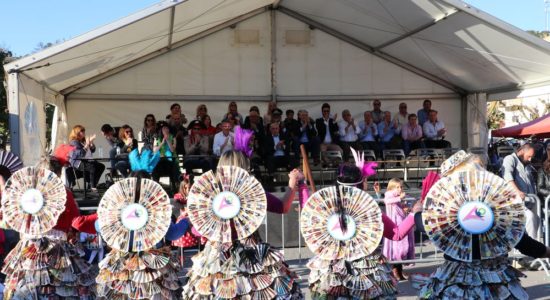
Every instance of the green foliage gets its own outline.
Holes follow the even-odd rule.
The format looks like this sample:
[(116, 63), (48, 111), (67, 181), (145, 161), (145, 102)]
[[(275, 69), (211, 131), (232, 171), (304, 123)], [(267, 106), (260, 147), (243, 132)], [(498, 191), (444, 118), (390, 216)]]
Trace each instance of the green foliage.
[[(9, 114), (7, 104), (7, 95), (6, 90), (4, 84), (0, 84), (0, 133), (4, 138), (5, 142), (9, 135)], [(0, 64), (3, 66), (8, 57), (9, 58), (12, 57), (12, 53), (10, 51), (0, 48)], [(7, 78), (3, 68), (4, 67), (0, 67), (0, 76), (3, 82)]]
[(504, 106), (503, 105), (502, 101), (494, 101), (496, 102), (489, 103), (487, 107), (487, 125), (490, 130), (499, 129), (500, 127), (501, 122), (504, 121), (505, 117), (504, 113), (497, 108)]
[(548, 31), (544, 31), (528, 30), (527, 32), (542, 39), (548, 38), (550, 36), (550, 32)]

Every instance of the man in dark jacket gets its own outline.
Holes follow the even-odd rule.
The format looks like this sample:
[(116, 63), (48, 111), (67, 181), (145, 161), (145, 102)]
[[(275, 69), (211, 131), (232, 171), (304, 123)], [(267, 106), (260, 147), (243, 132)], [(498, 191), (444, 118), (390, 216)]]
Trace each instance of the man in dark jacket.
[(307, 151), (313, 159), (314, 165), (318, 165), (320, 162), (320, 141), (316, 131), (314, 121), (310, 118), (307, 110), (301, 110), (297, 112), (300, 124), (299, 134), (298, 138), (300, 145), (304, 145)]
[[(318, 118), (315, 123), (318, 135), (320, 142), (320, 148), (321, 154), (327, 151), (338, 151), (342, 156), (342, 149), (339, 145), (339, 130), (338, 126), (336, 122), (337, 114), (334, 115), (334, 119), (330, 117), (330, 106), (327, 102), (322, 105), (322, 118)], [(323, 164), (327, 164), (330, 163), (335, 165), (339, 163), (336, 159), (330, 159), (326, 155), (322, 155)]]
[(273, 174), (277, 168), (285, 168), (290, 171), (290, 161), (289, 157), (290, 147), (288, 147), (289, 143), (287, 136), (280, 132), (280, 125), (277, 121), (270, 124), (270, 133), (265, 137), (264, 142), (264, 152), (265, 164), (269, 174)]

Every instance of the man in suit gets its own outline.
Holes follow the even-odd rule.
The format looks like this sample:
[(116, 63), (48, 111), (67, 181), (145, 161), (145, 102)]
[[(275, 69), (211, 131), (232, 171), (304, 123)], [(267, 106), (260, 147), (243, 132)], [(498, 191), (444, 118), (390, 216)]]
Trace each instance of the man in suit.
[(269, 174), (273, 174), (277, 168), (285, 168), (290, 171), (290, 165), (289, 154), (290, 150), (289, 143), (287, 136), (280, 132), (280, 122), (271, 122), (269, 129), (269, 133), (264, 140), (264, 152), (265, 164)]
[(312, 159), (313, 157), (314, 165), (318, 165), (320, 162), (320, 141), (316, 131), (314, 121), (310, 118), (307, 110), (300, 110), (298, 113), (300, 124), (300, 129), (298, 138), (300, 145), (304, 145), (307, 152), (311, 153)]
[[(338, 151), (342, 155), (342, 149), (339, 145), (339, 130), (338, 125), (336, 122), (337, 114), (334, 115), (334, 119), (330, 117), (330, 106), (327, 102), (322, 105), (322, 118), (318, 118), (315, 122), (316, 128), (320, 142), (320, 149), (321, 153), (328, 151)], [(323, 164), (338, 164), (337, 159), (330, 160), (324, 155), (322, 156)]]

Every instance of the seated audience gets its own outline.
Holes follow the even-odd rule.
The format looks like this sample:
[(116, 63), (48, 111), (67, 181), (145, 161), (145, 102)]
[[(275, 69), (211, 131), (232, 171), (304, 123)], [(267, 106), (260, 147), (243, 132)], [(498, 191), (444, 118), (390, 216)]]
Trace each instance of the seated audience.
[(137, 140), (133, 137), (133, 129), (129, 125), (125, 124), (120, 128), (119, 133), (119, 138), (120, 142), (119, 145), (120, 153), (117, 153), (116, 157), (116, 161), (115, 168), (125, 178), (127, 177), (130, 171), (130, 165), (128, 157), (129, 153), (133, 150), (138, 148), (138, 144)]
[[(336, 122), (337, 114), (334, 115), (334, 119), (330, 117), (330, 106), (327, 102), (322, 105), (322, 117), (317, 119), (315, 123), (319, 138), (321, 142), (320, 146), (320, 150), (322, 153), (326, 151), (339, 151), (342, 155), (342, 148), (338, 144), (340, 143), (339, 130), (338, 125)], [(329, 159), (322, 155), (323, 164), (337, 164), (340, 162), (333, 161), (329, 161)]]
[(116, 160), (115, 158), (117, 153), (116, 152), (116, 148), (119, 143), (119, 141), (114, 129), (111, 125), (107, 124), (103, 124), (101, 128), (102, 133), (106, 140), (109, 146), (109, 159), (111, 171), (111, 176), (113, 176), (114, 175)]
[(153, 179), (158, 182), (161, 176), (169, 175), (172, 191), (175, 191), (178, 184), (179, 172), (179, 168), (176, 153), (176, 139), (170, 132), (169, 125), (165, 122), (159, 122), (156, 128), (159, 128), (159, 132), (155, 141), (153, 152), (160, 151), (160, 160), (154, 169), (152, 175)]
[(203, 121), (205, 116), (208, 115), (208, 111), (206, 105), (204, 104), (200, 104), (196, 109), (196, 120)]
[(304, 145), (306, 150), (310, 155), (313, 159), (314, 165), (318, 165), (320, 162), (320, 143), (315, 126), (314, 121), (310, 118), (307, 110), (300, 110), (298, 113), (300, 123), (299, 134), (299, 141), (300, 145)]
[(447, 131), (443, 122), (438, 120), (437, 116), (438, 112), (435, 110), (431, 110), (429, 114), (429, 120), (423, 124), (423, 132), (425, 140), (424, 142), (427, 148), (448, 148), (452, 145), (448, 141), (444, 140)]
[(81, 125), (75, 125), (71, 131), (69, 138), (69, 144), (74, 147), (69, 156), (69, 163), (74, 169), (78, 177), (84, 176), (85, 182), (89, 183), (92, 191), (97, 192), (97, 184), (105, 168), (103, 164), (93, 160), (85, 160), (92, 158), (96, 148), (94, 142), (96, 135), (94, 134), (87, 139), (85, 135), (85, 128)]
[(419, 110), (418, 110), (417, 114), (418, 120), (418, 124), (422, 127), (424, 123), (428, 120), (429, 113), (431, 109), (432, 104), (431, 100), (427, 99), (426, 98), (423, 102), (423, 108)]
[(270, 124), (270, 132), (264, 141), (264, 151), (265, 165), (267, 169), (269, 174), (273, 174), (277, 168), (285, 168), (290, 171), (291, 165), (290, 161), (289, 156), (290, 147), (288, 147), (288, 142), (287, 138), (284, 134), (280, 133), (280, 123), (275, 122)]
[(396, 113), (393, 120), (397, 123), (398, 127), (396, 131), (396, 134), (400, 135), (402, 127), (407, 123), (408, 123), (408, 119), (407, 104), (405, 103), (400, 103), (399, 105), (399, 109), (398, 113)]
[(373, 120), (371, 111), (365, 111), (364, 114), (364, 120), (359, 122), (359, 142), (361, 146), (361, 149), (366, 150), (373, 150), (378, 157), (379, 155), (379, 148), (376, 142), (376, 138), (378, 134), (377, 127)]
[(377, 99), (375, 101), (374, 99), (372, 106), (373, 106), (373, 110), (371, 112), (373, 122), (377, 124), (382, 121), (383, 117), (383, 112), (381, 109), (381, 101)]
[(401, 148), (400, 138), (398, 142), (396, 139), (397, 135), (396, 134), (398, 130), (398, 124), (396, 118), (392, 121), (390, 112), (386, 110), (383, 121), (378, 124), (378, 133), (380, 141), (379, 146), (380, 144), (380, 150), (389, 149), (396, 149)]
[(272, 101), (271, 100), (268, 104), (267, 112), (264, 115), (263, 120), (263, 124), (265, 127), (269, 127), (272, 121), (271, 115), (272, 117), (273, 110), (277, 109), (277, 105), (276, 102)]
[(144, 120), (144, 123), (143, 128), (141, 132), (141, 139), (143, 143), (143, 148), (146, 149), (153, 150), (155, 139), (157, 138), (157, 134), (156, 121), (155, 116), (152, 114), (147, 114)]
[[(291, 108), (285, 111), (286, 117), (282, 123), (280, 128), (282, 128), (281, 132), (286, 135), (290, 143), (290, 147), (292, 150), (295, 159), (298, 159), (300, 155), (299, 146), (300, 124), (300, 122), (294, 118), (294, 112)], [(279, 109), (275, 109), (274, 113), (279, 112), (283, 112)]]
[(263, 143), (265, 136), (265, 132), (262, 119), (260, 116), (258, 108), (256, 106), (252, 106), (249, 113), (249, 116), (247, 116), (244, 123), (243, 128), (252, 130), (254, 133), (254, 143), (253, 148), (255, 152), (260, 154), (263, 153), (262, 146), (263, 148)]
[(414, 114), (410, 114), (408, 118), (409, 122), (402, 127), (402, 132), (401, 132), (403, 140), (403, 144), (405, 155), (409, 155), (412, 150), (420, 148), (425, 148), (422, 138), (423, 137), (422, 130), (421, 126), (417, 124), (417, 116)]
[(222, 131), (218, 133), (214, 136), (213, 145), (213, 154), (218, 157), (225, 152), (233, 150), (234, 144), (234, 136), (232, 132), (232, 124), (228, 121), (223, 121), (221, 124)]
[(180, 118), (181, 124), (186, 124), (187, 122), (187, 120), (185, 116), (182, 112), (181, 107), (178, 103), (173, 103), (170, 108), (171, 113), (167, 115), (166, 118), (169, 123), (170, 123), (170, 120), (175, 116), (179, 116)]
[[(217, 132), (217, 131), (216, 127), (212, 126), (212, 122), (210, 117), (209, 115), (205, 115), (203, 118), (202, 122), (204, 126), (205, 129), (200, 133), (209, 137), (209, 145), (212, 145), (213, 140), (214, 136)], [(209, 147), (210, 149), (213, 147)]]
[(237, 106), (236, 102), (233, 101), (229, 103), (228, 107), (228, 111), (226, 115), (224, 117), (222, 121), (230, 121), (234, 122), (234, 126), (238, 125), (242, 125), (244, 121), (242, 116), (239, 112), (238, 114)]
[(183, 126), (183, 122), (182, 119), (183, 115), (180, 113), (177, 113), (173, 114), (168, 123), (170, 129), (170, 133), (175, 137), (176, 143), (176, 153), (179, 154), (183, 155), (185, 154), (184, 143), (183, 138), (188, 134), (187, 129)]
[[(190, 134), (184, 138), (184, 142), (186, 155), (183, 166), (186, 171), (186, 173), (192, 175), (192, 169), (200, 169), (204, 172), (211, 170), (211, 161), (209, 156), (209, 140), (208, 136), (200, 134), (205, 128), (204, 124), (197, 120), (193, 120), (189, 125), (189, 130)], [(204, 156), (202, 157), (192, 157), (194, 156)]]
[(344, 162), (347, 162), (350, 156), (351, 151), (350, 147), (357, 149), (362, 149), (358, 142), (358, 136), (361, 132), (361, 129), (356, 124), (354, 120), (351, 115), (350, 111), (346, 109), (347, 110), (343, 110), (342, 115), (343, 120), (338, 123), (339, 130), (340, 140), (343, 150), (343, 158)]

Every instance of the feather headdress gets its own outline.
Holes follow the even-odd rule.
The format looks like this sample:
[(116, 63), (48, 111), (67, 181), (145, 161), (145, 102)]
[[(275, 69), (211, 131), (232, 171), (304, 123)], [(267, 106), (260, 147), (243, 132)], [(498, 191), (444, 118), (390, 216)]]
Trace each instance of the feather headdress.
[(236, 126), (234, 130), (234, 136), (235, 144), (234, 149), (241, 152), (250, 158), (252, 156), (253, 150), (250, 146), (249, 144), (251, 137), (255, 133), (251, 130), (244, 129), (239, 126)]

